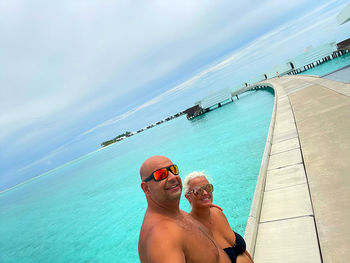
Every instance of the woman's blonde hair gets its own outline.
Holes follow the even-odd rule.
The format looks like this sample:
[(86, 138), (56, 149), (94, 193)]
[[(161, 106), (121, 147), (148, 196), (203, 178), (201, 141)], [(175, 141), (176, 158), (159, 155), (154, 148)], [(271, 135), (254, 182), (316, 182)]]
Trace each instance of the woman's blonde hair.
[(193, 171), (187, 175), (183, 181), (183, 186), (184, 194), (186, 195), (188, 193), (189, 189), (189, 184), (190, 180), (191, 180), (197, 177), (205, 177), (211, 184), (212, 180), (208, 175), (206, 175), (204, 171)]

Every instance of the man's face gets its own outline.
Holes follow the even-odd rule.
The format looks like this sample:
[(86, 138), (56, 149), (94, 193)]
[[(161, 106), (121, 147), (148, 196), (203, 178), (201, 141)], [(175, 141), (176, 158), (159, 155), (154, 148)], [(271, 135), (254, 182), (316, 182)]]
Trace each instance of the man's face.
[[(153, 179), (147, 182), (143, 182), (142, 184), (147, 184), (148, 191), (144, 193), (146, 193), (154, 202), (159, 203), (169, 202), (173, 201), (177, 201), (181, 198), (182, 184), (181, 179), (179, 175), (175, 175), (170, 171), (168, 169), (168, 176), (166, 179), (159, 181), (154, 181)], [(144, 164), (143, 170), (143, 174), (142, 178), (144, 179), (149, 176), (155, 171), (161, 168), (168, 167), (173, 164), (170, 159), (163, 156), (155, 156), (147, 160)]]

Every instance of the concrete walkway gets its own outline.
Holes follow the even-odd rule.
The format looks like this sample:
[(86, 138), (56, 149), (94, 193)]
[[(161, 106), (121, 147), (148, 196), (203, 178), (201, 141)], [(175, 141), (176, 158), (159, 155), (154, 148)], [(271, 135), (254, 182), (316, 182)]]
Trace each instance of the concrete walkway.
[(265, 84), (271, 86), (275, 89), (275, 114), (272, 137), (270, 141), (271, 145), (266, 166), (266, 180), (261, 189), (262, 203), (257, 211), (262, 211), (255, 216), (257, 229), (252, 242), (247, 241), (248, 247), (253, 253), (255, 263), (292, 262), (347, 262), (350, 255), (350, 107), (350, 84), (343, 83), (311, 76), (288, 76), (277, 79), (266, 80)]
[(323, 76), (321, 76), (321, 77), (326, 79), (339, 81), (347, 83), (350, 83), (350, 65), (349, 65), (345, 67), (330, 73)]

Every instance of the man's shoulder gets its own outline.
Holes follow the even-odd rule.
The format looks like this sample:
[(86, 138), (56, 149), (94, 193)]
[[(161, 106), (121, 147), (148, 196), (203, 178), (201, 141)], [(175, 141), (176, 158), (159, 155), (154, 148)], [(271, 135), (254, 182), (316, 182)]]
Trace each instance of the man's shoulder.
[(143, 231), (147, 232), (147, 235), (151, 235), (157, 237), (158, 235), (171, 234), (178, 236), (185, 230), (181, 227), (181, 223), (180, 223), (175, 219), (163, 215), (155, 214), (148, 214), (145, 218), (142, 227), (141, 231)]
[(163, 262), (165, 256), (171, 255), (172, 261), (170, 262), (184, 262), (184, 254), (183, 250), (184, 232), (174, 219), (162, 216), (153, 215), (148, 215), (145, 219), (141, 230), (139, 244), (139, 250), (140, 258), (141, 262)]
[(176, 231), (178, 233), (182, 232), (181, 224), (175, 220), (171, 218), (162, 216), (158, 217), (154, 217), (149, 219), (147, 223), (148, 223), (150, 227), (150, 231), (153, 235), (157, 235), (160, 233), (168, 233)]
[[(139, 243), (139, 247), (140, 251), (147, 254), (152, 252), (154, 248), (167, 248), (171, 247), (176, 248), (181, 248), (184, 241), (184, 231), (178, 223), (173, 219), (161, 216), (153, 215), (148, 215), (145, 219), (142, 226), (140, 234)], [(147, 250), (148, 252), (144, 251)], [(152, 244), (152, 246), (149, 245)]]
[(172, 221), (168, 221), (164, 222), (160, 223), (162, 224), (154, 225), (149, 233), (149, 239), (158, 240), (164, 240), (164, 238), (170, 239), (175, 242), (180, 242), (182, 239), (183, 235), (183, 230), (179, 225)]

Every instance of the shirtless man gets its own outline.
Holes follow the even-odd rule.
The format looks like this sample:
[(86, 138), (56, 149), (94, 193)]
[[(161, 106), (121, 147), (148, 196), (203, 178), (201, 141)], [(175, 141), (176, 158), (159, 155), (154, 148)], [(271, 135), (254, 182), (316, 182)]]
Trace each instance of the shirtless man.
[(146, 160), (141, 166), (140, 173), (142, 181), (141, 187), (146, 196), (148, 207), (146, 211), (140, 233), (138, 247), (140, 260), (142, 263), (173, 262), (193, 262), (210, 263), (219, 262), (225, 263), (231, 262), (222, 249), (220, 249), (214, 241), (212, 233), (200, 223), (194, 219), (187, 213), (179, 209), (179, 205), (182, 188), (182, 184), (177, 167), (167, 157), (161, 156), (153, 156)]

